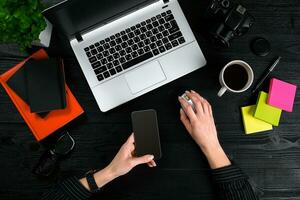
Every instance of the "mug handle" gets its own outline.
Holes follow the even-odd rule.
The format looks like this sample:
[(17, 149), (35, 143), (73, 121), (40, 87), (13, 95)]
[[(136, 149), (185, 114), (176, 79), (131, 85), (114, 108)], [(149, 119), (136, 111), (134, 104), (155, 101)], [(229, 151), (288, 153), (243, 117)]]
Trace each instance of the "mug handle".
[(223, 96), (223, 95), (227, 90), (227, 88), (225, 87), (223, 87), (219, 90), (218, 95), (219, 97)]

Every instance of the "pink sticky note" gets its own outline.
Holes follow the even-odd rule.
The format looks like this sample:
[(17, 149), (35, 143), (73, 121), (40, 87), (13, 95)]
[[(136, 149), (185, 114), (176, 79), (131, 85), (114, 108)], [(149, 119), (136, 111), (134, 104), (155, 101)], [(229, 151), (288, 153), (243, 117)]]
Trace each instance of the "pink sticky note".
[(293, 110), (294, 101), (296, 93), (297, 86), (274, 78), (272, 79), (271, 79), (269, 92), (268, 101), (267, 101), (269, 105), (279, 108), (288, 112), (292, 112)]

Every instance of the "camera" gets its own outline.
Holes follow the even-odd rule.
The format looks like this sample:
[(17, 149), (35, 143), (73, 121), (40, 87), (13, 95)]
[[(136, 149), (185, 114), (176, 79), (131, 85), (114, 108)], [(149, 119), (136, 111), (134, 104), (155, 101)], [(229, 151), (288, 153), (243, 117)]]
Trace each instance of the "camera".
[(214, 42), (221, 46), (229, 47), (232, 39), (239, 37), (243, 35), (248, 32), (248, 31), (255, 21), (253, 16), (251, 16), (247, 10), (241, 5), (228, 0), (212, 0), (208, 8), (207, 13), (207, 17), (212, 20), (212, 24), (210, 28), (210, 34), (213, 38)]

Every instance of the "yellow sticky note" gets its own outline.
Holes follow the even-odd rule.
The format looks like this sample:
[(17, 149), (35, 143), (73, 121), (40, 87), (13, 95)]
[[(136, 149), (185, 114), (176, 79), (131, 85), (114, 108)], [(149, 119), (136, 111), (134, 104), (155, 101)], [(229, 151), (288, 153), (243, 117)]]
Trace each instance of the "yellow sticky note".
[(243, 121), (245, 132), (246, 134), (250, 134), (265, 131), (272, 130), (273, 128), (274, 127), (270, 124), (258, 119), (253, 116), (256, 108), (256, 105), (252, 105), (250, 106), (242, 107), (241, 109)]

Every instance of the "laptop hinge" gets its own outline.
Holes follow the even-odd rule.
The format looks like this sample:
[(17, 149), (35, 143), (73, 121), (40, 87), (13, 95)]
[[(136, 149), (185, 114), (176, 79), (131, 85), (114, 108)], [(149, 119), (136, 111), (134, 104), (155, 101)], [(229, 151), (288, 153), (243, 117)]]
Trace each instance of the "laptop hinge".
[(83, 40), (83, 39), (80, 33), (76, 33), (75, 35), (75, 39), (76, 38), (78, 42), (82, 42)]
[(169, 3), (169, 0), (164, 0), (162, 1), (166, 4)]

